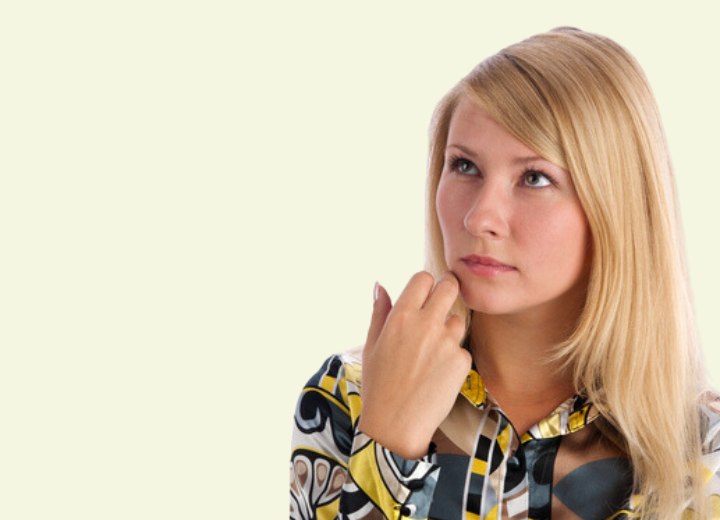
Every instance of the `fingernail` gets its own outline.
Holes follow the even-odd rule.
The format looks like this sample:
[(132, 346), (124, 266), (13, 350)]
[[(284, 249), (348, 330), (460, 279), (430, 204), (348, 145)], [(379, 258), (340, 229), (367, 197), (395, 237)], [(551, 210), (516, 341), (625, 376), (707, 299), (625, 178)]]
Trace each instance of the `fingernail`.
[(378, 298), (379, 294), (379, 287), (380, 287), (378, 282), (375, 282), (373, 293), (373, 302), (376, 302)]

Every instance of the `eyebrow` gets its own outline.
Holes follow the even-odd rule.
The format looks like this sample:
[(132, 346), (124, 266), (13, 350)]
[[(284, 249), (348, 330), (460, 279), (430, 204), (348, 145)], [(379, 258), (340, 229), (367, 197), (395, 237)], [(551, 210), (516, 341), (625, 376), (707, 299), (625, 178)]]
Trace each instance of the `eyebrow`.
[[(541, 160), (546, 162), (546, 159), (536, 155), (532, 155), (530, 156), (526, 156), (516, 157), (510, 161), (514, 164), (521, 164), (533, 161)], [(456, 148), (460, 150), (467, 155), (477, 157), (476, 153), (470, 149), (464, 146), (459, 144), (450, 143), (446, 145), (446, 149), (452, 147)]]

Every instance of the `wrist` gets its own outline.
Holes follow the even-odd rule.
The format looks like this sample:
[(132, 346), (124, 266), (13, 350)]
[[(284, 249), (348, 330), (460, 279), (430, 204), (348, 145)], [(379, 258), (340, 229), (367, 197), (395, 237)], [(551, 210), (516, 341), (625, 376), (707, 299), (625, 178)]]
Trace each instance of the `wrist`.
[(408, 460), (414, 460), (423, 458), (428, 454), (432, 435), (422, 435), (408, 429), (406, 422), (397, 420), (390, 424), (380, 425), (372, 422), (372, 420), (367, 420), (361, 415), (359, 419), (358, 430), (366, 435), (386, 449)]

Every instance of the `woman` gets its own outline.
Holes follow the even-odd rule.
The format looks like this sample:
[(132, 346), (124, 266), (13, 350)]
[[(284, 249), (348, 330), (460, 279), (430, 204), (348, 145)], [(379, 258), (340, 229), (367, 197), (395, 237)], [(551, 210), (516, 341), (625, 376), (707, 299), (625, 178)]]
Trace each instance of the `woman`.
[(447, 94), (436, 110), (432, 128), (428, 184), (428, 272), (415, 274), (393, 306), (383, 287), (376, 285), (372, 320), (363, 352), (332, 356), (306, 386), (297, 406), (291, 469), (291, 518), (678, 518), (685, 512), (720, 519), (720, 455), (716, 450), (720, 416), (715, 398), (707, 391), (693, 321), (672, 173), (658, 111), (645, 77), (633, 57), (610, 39), (571, 28), (559, 28), (511, 46), (484, 61)]

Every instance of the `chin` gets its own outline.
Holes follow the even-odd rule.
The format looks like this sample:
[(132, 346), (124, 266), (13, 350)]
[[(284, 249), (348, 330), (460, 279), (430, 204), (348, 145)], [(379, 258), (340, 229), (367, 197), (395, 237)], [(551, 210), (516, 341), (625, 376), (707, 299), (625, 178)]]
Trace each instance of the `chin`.
[(492, 291), (486, 291), (481, 297), (477, 294), (469, 294), (461, 287), (460, 293), (464, 304), (469, 310), (483, 314), (496, 315), (510, 314), (523, 310), (505, 298), (497, 297), (493, 297)]

